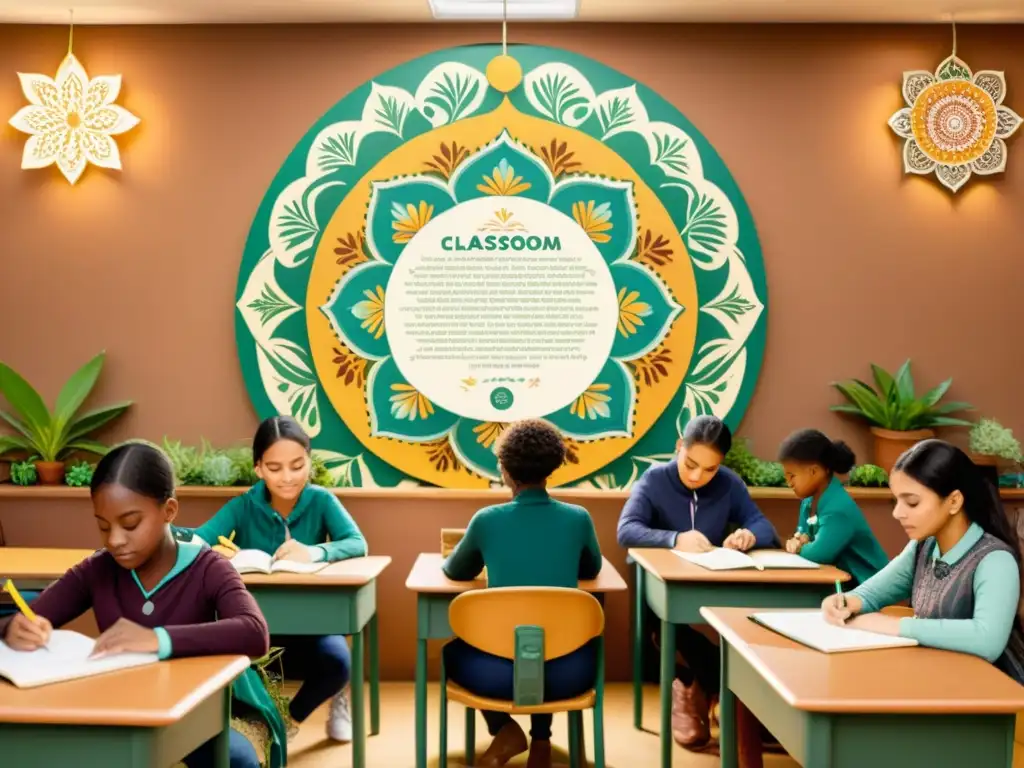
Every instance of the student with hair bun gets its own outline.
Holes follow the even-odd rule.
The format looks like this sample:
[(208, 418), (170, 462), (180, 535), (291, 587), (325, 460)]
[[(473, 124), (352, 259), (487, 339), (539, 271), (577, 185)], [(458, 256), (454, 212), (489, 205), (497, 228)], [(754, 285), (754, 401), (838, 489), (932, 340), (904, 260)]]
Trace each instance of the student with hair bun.
[(797, 529), (794, 535), (786, 544), (786, 549), (816, 563), (833, 565), (849, 573), (855, 586), (870, 578), (887, 564), (888, 558), (873, 533), (862, 512), (836, 476), (848, 473), (854, 466), (855, 454), (843, 441), (832, 441), (820, 431), (806, 428), (791, 435), (780, 446), (779, 455), (788, 485), (802, 501)]

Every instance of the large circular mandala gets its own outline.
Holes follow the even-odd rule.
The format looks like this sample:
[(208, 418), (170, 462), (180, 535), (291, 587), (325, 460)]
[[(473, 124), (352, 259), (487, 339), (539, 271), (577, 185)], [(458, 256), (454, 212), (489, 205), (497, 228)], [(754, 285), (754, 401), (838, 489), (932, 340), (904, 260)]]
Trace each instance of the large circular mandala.
[(343, 99), (299, 143), (273, 182), (253, 223), (243, 260), (236, 303), (238, 347), (247, 386), (260, 416), (286, 411), (300, 420), (340, 482), (355, 485), (392, 485), (413, 480), (446, 487), (482, 487), (499, 480), (494, 444), (508, 422), (539, 416), (555, 424), (567, 438), (571, 453), (552, 483), (626, 487), (651, 463), (670, 457), (683, 424), (694, 415), (713, 412), (736, 426), (753, 389), (763, 353), (765, 289), (760, 250), (751, 217), (733, 180), (711, 147), (675, 109), (644, 87), (589, 59), (555, 49), (527, 46), (509, 49), (526, 74), (507, 94), (490, 86), (484, 73), (499, 46), (474, 46), (437, 52), (394, 69)]
[(941, 183), (953, 192), (958, 191), (974, 173), (987, 175), (1005, 170), (1007, 155), (1005, 140), (1017, 130), (1022, 120), (1015, 112), (1002, 104), (1006, 94), (1006, 83), (1002, 72), (986, 70), (973, 74), (965, 62), (952, 55), (940, 65), (934, 74), (924, 71), (904, 72), (903, 95), (908, 106), (896, 112), (888, 121), (895, 133), (907, 140), (904, 147), (904, 167), (906, 173), (927, 174), (934, 172)]

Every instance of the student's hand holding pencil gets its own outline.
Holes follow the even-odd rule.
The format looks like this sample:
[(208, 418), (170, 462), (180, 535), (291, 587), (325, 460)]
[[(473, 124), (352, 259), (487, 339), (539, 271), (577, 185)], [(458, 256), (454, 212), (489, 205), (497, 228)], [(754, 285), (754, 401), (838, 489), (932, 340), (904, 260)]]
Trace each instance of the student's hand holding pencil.
[(24, 613), (20, 612), (14, 615), (7, 629), (4, 641), (12, 650), (21, 651), (35, 651), (48, 645), (53, 628), (50, 622), (44, 617), (36, 615), (34, 619), (29, 619)]
[(211, 547), (214, 551), (226, 558), (231, 559), (241, 549), (234, 543), (235, 531), (232, 531), (230, 537), (218, 536), (218, 543)]

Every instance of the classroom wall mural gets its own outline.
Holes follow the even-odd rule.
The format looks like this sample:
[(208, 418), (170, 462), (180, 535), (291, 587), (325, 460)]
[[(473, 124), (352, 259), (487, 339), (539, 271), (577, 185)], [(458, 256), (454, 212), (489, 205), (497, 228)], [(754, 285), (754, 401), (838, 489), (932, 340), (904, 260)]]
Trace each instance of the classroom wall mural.
[(260, 416), (288, 412), (300, 420), (341, 485), (388, 486), (411, 483), (474, 489), (501, 481), (493, 448), (506, 423), (523, 418), (542, 417), (561, 428), (571, 448), (568, 463), (552, 477), (553, 484), (625, 488), (649, 465), (669, 458), (686, 420), (710, 412), (736, 427), (753, 391), (764, 349), (767, 297), (761, 251), (751, 215), (735, 182), (713, 148), (676, 108), (639, 83), (589, 58), (548, 47), (478, 45), (439, 51), (396, 67), (344, 97), (298, 143), (271, 184), (252, 224), (240, 268), (235, 311), (238, 352), (248, 391)]

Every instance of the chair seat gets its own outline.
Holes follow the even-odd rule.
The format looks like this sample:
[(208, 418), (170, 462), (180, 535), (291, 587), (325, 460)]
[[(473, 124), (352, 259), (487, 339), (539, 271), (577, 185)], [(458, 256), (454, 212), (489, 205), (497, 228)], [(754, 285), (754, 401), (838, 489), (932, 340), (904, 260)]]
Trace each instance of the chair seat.
[(596, 690), (592, 689), (579, 696), (569, 699), (554, 701), (532, 706), (516, 706), (513, 701), (483, 697), (473, 694), (449, 680), (447, 684), (447, 698), (472, 709), (503, 712), (514, 715), (545, 714), (584, 710), (593, 708), (596, 702)]

